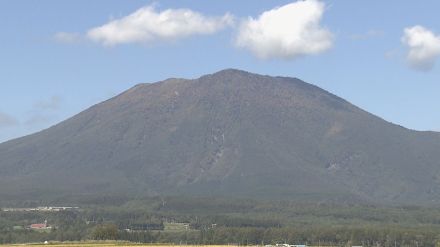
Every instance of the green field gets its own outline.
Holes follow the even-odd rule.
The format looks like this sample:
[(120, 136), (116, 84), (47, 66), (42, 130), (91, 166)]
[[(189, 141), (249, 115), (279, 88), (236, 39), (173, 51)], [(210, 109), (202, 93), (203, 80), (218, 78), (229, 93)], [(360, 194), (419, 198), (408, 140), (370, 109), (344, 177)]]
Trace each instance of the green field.
[[(16, 247), (20, 246), (43, 247), (48, 247), (46, 246), (55, 247), (110, 247), (117, 246), (132, 247), (130, 246), (136, 247), (140, 247), (144, 246), (149, 247), (174, 247), (178, 246), (187, 247), (230, 247), (235, 245), (182, 245), (160, 244), (139, 244), (127, 242), (112, 242), (105, 241), (101, 242), (69, 242), (65, 243), (55, 242), (50, 242), (47, 244), (36, 243), (30, 244), (3, 245), (0, 245), (5, 247), (12, 246)], [(253, 247), (252, 245), (248, 247)]]

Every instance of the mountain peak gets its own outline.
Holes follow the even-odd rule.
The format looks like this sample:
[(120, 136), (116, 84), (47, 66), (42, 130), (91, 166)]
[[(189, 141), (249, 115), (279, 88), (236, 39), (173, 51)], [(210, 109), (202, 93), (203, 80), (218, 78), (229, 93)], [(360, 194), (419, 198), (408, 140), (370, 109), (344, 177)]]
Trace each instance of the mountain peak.
[(253, 74), (247, 71), (233, 68), (228, 68), (226, 69), (225, 69), (218, 71), (212, 74), (217, 75), (222, 75), (239, 74)]
[(252, 76), (260, 76), (262, 75), (255, 74), (242, 70), (231, 68), (227, 68), (229, 69), (224, 69), (214, 73), (205, 75), (200, 77), (200, 79), (203, 79), (208, 77), (212, 77), (218, 79), (216, 80), (239, 78), (247, 77)]

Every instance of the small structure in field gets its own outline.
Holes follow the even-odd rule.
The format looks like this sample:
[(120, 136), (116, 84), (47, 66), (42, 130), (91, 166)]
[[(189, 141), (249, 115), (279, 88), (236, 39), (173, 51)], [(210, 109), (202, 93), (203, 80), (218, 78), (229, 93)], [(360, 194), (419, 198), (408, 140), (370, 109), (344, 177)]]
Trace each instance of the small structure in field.
[(37, 223), (39, 224), (32, 224), (28, 227), (31, 229), (46, 229), (47, 227), (47, 225), (42, 223)]
[[(307, 245), (303, 245), (293, 244), (294, 245), (286, 244), (277, 244), (274, 246), (279, 247), (307, 247)], [(272, 247), (272, 245), (267, 245), (264, 247)]]
[(31, 224), (29, 227), (29, 229), (36, 230), (47, 230), (53, 228), (47, 224), (47, 220), (46, 219), (44, 223)]

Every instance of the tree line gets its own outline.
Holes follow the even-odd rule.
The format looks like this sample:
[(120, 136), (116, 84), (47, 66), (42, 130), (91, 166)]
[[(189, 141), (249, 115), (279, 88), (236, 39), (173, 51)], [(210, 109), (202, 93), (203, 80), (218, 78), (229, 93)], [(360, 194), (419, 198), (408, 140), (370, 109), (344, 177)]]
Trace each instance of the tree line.
[[(80, 211), (48, 212), (0, 212), (0, 244), (50, 241), (101, 240), (122, 240), (145, 243), (204, 244), (221, 244), (262, 245), (278, 243), (349, 246), (353, 245), (372, 246), (440, 246), (440, 208), (382, 206), (368, 205), (353, 205), (325, 203), (310, 203), (290, 201), (278, 202), (220, 198), (201, 198), (161, 197), (127, 201), (123, 203), (121, 199), (113, 203), (110, 197), (98, 204), (83, 204)], [(14, 227), (43, 222), (45, 219), (53, 227), (50, 231), (44, 232)], [(190, 225), (190, 230), (168, 231), (164, 228), (164, 222), (184, 222)]]

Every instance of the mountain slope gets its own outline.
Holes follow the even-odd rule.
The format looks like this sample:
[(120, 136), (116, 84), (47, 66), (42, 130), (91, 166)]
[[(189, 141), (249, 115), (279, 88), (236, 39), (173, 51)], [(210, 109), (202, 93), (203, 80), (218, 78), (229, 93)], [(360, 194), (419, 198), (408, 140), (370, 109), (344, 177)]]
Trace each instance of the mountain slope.
[(41, 195), (47, 196), (108, 194), (113, 195), (152, 195), (163, 194), (220, 195), (273, 198), (292, 198), (312, 200), (335, 199), (427, 204), (439, 202), (440, 196), (440, 138), (439, 133), (411, 131), (384, 121), (323, 90), (294, 78), (261, 76), (237, 70), (224, 70), (195, 80), (171, 79), (151, 84), (140, 84), (118, 96), (94, 106), (70, 119), (39, 133), (0, 144), (0, 196), (7, 198)]

